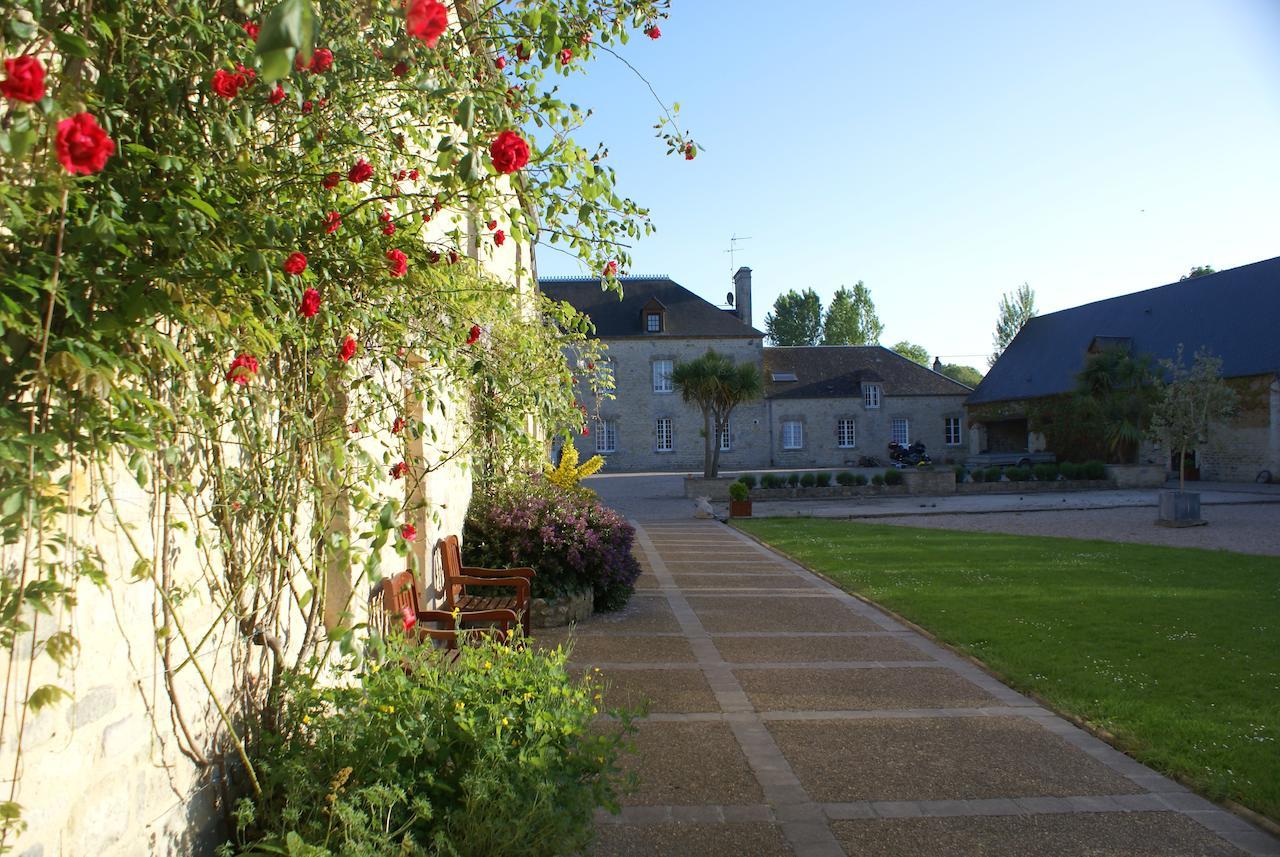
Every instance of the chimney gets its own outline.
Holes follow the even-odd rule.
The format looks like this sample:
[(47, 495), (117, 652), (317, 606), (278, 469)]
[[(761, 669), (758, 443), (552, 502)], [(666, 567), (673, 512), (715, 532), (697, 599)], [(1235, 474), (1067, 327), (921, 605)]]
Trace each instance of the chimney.
[(942, 373), (943, 364), (941, 362), (940, 357), (935, 356), (932, 368), (935, 373)]
[(751, 281), (751, 269), (745, 266), (739, 268), (733, 276), (736, 314), (748, 326), (752, 326)]

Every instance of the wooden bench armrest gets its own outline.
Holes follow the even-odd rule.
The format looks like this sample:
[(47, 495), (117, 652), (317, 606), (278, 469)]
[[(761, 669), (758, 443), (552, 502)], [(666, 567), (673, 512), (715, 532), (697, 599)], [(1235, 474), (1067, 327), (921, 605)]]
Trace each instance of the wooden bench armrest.
[(520, 577), (510, 577), (500, 578), (461, 576), (446, 579), (446, 585), (460, 584), (464, 586), (507, 587), (512, 587), (516, 589), (518, 597), (527, 604), (530, 596), (530, 580)]
[(530, 579), (537, 575), (533, 568), (525, 567), (498, 569), (462, 566), (463, 575), (478, 577), (519, 577)]

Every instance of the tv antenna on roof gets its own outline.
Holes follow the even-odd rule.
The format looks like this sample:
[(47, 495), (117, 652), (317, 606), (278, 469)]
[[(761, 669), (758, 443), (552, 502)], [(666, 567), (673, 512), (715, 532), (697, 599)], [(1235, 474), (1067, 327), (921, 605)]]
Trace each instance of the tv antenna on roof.
[(736, 242), (751, 240), (751, 236), (743, 237), (738, 237), (735, 232), (730, 241), (730, 248), (724, 252), (730, 254), (730, 275), (732, 276), (736, 271), (734, 264), (734, 255), (736, 252)]

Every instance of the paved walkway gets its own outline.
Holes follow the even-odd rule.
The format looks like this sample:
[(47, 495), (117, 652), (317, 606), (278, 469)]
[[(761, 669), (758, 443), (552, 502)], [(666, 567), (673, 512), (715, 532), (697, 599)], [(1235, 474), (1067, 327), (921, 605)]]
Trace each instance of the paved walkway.
[[(574, 666), (600, 666), (610, 684), (607, 705), (652, 702), (637, 737), (639, 785), (618, 817), (600, 813), (595, 857), (662, 855), (761, 857), (1061, 855), (1177, 857), (1280, 854), (1280, 842), (1099, 741), (880, 612), (717, 522), (647, 521), (636, 528), (644, 572), (629, 608), (585, 622), (575, 631)], [(543, 631), (546, 643), (566, 637)]]

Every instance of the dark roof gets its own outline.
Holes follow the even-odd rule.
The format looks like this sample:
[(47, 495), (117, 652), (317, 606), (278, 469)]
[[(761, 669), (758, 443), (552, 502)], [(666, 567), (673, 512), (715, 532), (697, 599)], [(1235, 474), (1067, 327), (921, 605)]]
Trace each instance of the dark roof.
[[(564, 301), (590, 317), (600, 338), (636, 336), (655, 337), (741, 337), (762, 338), (764, 334), (741, 321), (735, 314), (717, 307), (667, 277), (620, 277), (624, 297), (620, 300), (616, 291), (602, 289), (601, 279), (581, 277), (548, 277), (540, 279), (539, 284), (543, 293), (554, 299)], [(642, 325), (642, 309), (652, 300), (658, 300), (666, 310), (663, 333), (646, 334)]]
[(1280, 257), (1033, 318), (1018, 334), (966, 402), (976, 404), (1048, 396), (1073, 390), (1090, 346), (1127, 341), (1127, 350), (1134, 354), (1149, 354), (1158, 360), (1173, 357), (1181, 343), (1187, 363), (1198, 349), (1207, 348), (1222, 359), (1225, 378), (1280, 373)]
[[(881, 346), (798, 346), (794, 347), (767, 347), (763, 349), (763, 366), (766, 396), (777, 399), (798, 398), (860, 397), (863, 382), (880, 383), (884, 396), (951, 395), (962, 396), (970, 393), (970, 388)], [(774, 380), (774, 375), (783, 376), (795, 374), (797, 381)]]

